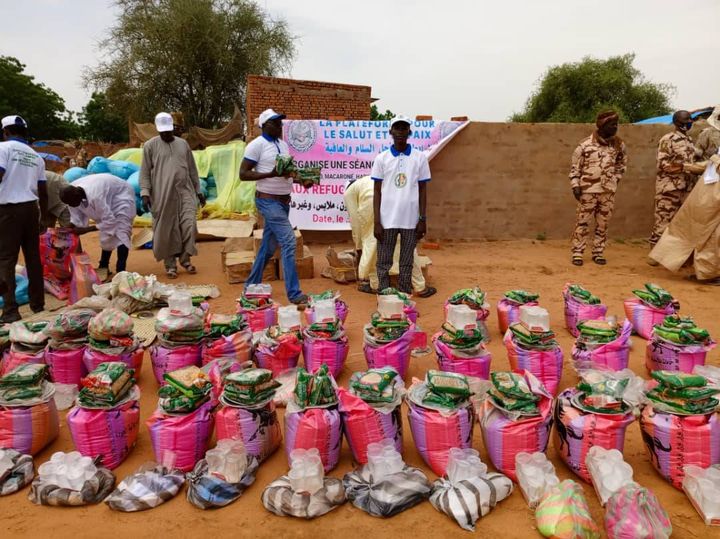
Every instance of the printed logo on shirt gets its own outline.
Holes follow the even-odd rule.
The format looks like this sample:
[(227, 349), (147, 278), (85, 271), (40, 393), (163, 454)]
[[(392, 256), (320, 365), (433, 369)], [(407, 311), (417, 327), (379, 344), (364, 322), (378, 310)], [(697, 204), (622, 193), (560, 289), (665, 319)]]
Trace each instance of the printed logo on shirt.
[(37, 159), (37, 155), (33, 153), (15, 149), (10, 160), (12, 162), (16, 162), (20, 166), (35, 168), (38, 166)]
[(292, 148), (299, 152), (305, 152), (311, 149), (317, 138), (316, 128), (312, 121), (300, 120), (298, 121), (292, 121), (288, 122), (287, 133), (287, 142)]
[(394, 182), (396, 187), (399, 188), (403, 188), (406, 186), (407, 182), (407, 177), (404, 173), (400, 173), (396, 175)]

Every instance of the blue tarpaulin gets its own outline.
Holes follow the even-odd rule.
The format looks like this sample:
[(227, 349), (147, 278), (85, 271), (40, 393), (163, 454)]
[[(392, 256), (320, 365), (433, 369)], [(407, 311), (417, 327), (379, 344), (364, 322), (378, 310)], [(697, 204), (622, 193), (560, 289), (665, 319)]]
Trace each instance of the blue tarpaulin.
[[(635, 125), (642, 124), (672, 124), (672, 114), (668, 114), (670, 115), (665, 115), (646, 119), (636, 122), (635, 121)], [(699, 109), (691, 112), (691, 117), (695, 119), (703, 115), (709, 115), (712, 111), (714, 107), (709, 107), (707, 108)]]
[(45, 160), (60, 162), (62, 162), (62, 159), (54, 154), (41, 152), (37, 152), (39, 156)]

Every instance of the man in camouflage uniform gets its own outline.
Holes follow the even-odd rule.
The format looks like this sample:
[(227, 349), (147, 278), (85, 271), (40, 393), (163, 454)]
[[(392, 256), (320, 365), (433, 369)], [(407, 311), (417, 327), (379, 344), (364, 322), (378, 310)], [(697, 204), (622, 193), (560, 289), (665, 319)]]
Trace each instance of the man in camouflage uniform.
[(612, 110), (598, 115), (596, 122), (597, 129), (579, 144), (572, 156), (570, 177), (573, 194), (578, 202), (576, 224), (572, 239), (572, 264), (581, 266), (591, 219), (595, 219), (595, 232), (592, 249), (592, 260), (599, 265), (605, 265), (604, 250), (606, 245), (608, 224), (614, 210), (614, 199), (618, 183), (627, 168), (627, 157), (624, 143), (617, 135), (619, 116)]
[(718, 154), (718, 150), (720, 147), (720, 105), (717, 105), (706, 122), (710, 125), (701, 132), (695, 145), (696, 157), (699, 161), (705, 161)]
[(692, 119), (688, 111), (681, 110), (674, 113), (673, 118), (674, 130), (661, 138), (658, 147), (654, 226), (648, 243), (654, 246), (681, 206), (687, 195), (693, 188), (696, 180), (695, 176), (686, 170), (687, 165), (694, 161), (695, 151), (692, 141), (688, 134), (692, 126)]

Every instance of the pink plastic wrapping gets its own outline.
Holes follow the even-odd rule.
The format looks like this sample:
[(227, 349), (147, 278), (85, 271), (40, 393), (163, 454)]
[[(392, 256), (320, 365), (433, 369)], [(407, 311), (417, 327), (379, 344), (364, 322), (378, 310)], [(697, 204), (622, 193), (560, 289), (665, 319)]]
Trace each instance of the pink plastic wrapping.
[(53, 349), (48, 346), (45, 356), (45, 361), (49, 368), (49, 375), (52, 382), (79, 385), (80, 379), (87, 374), (83, 361), (86, 346), (85, 345), (76, 348), (66, 349)]
[[(344, 324), (346, 320), (349, 313), (349, 307), (343, 300), (337, 299), (335, 301), (335, 306), (336, 314), (340, 322)], [(308, 325), (312, 325), (315, 321), (314, 310), (312, 307), (307, 307), (304, 312)]]
[(615, 340), (597, 347), (592, 350), (579, 350), (575, 344), (571, 353), (576, 369), (594, 369), (619, 371), (628, 367), (631, 342), (632, 324), (626, 319), (623, 324), (620, 335)]
[(201, 343), (191, 343), (170, 347), (156, 342), (149, 349), (153, 372), (156, 380), (161, 385), (165, 385), (163, 375), (169, 372), (193, 365), (200, 366), (201, 360)]
[(538, 378), (549, 392), (553, 394), (557, 393), (562, 375), (563, 365), (563, 352), (559, 345), (550, 350), (529, 350), (522, 347), (516, 343), (512, 337), (512, 331), (507, 331), (503, 340), (506, 348), (511, 369), (514, 371), (522, 371), (527, 370)]
[(575, 337), (579, 337), (579, 331), (577, 328), (577, 324), (582, 321), (591, 320), (604, 320), (607, 312), (607, 306), (603, 304), (596, 304), (592, 305), (581, 302), (571, 295), (569, 291), (569, 284), (566, 284), (563, 291), (564, 303), (564, 310), (566, 327), (571, 334)]
[(0, 376), (3, 376), (19, 366), (25, 364), (45, 364), (45, 349), (41, 349), (40, 351), (33, 353), (19, 351), (15, 345), (12, 345), (11, 348), (6, 351), (2, 357), (2, 361), (0, 365)]
[(144, 354), (144, 350), (141, 346), (133, 350), (126, 350), (119, 354), (111, 354), (89, 346), (85, 350), (83, 357), (83, 361), (86, 371), (90, 372), (103, 362), (107, 362), (120, 361), (126, 364), (130, 368), (135, 370), (134, 376), (137, 381), (140, 376)]
[(74, 253), (70, 255), (71, 259), (72, 276), (70, 282), (69, 295), (68, 304), (72, 305), (80, 300), (80, 299), (94, 295), (93, 285), (100, 284), (100, 280), (97, 275), (92, 265), (89, 255), (84, 253)]
[(102, 465), (110, 469), (114, 469), (122, 463), (136, 444), (139, 430), (140, 412), (138, 401), (129, 401), (115, 408), (106, 410), (94, 409), (87, 409), (76, 406), (67, 414), (67, 424), (76, 449), (80, 454), (93, 458), (102, 456)]
[(168, 415), (157, 409), (145, 422), (150, 433), (150, 437), (156, 461), (163, 462), (164, 451), (171, 451), (175, 453), (176, 459), (175, 467), (185, 472), (192, 470), (196, 463), (204, 457), (213, 430), (214, 420), (211, 412), (212, 404), (207, 402), (191, 413), (180, 415)]
[(585, 463), (586, 456), (591, 447), (598, 446), (608, 450), (616, 449), (623, 453), (626, 428), (636, 420), (631, 412), (624, 414), (602, 414), (588, 413), (578, 409), (571, 404), (570, 399), (577, 391), (574, 387), (563, 391), (556, 399), (554, 414), (555, 432), (554, 441), (557, 452), (561, 458), (569, 468), (585, 481), (591, 482), (590, 476)]
[(0, 448), (11, 448), (23, 454), (34, 455), (58, 437), (59, 423), (58, 412), (53, 398), (49, 401), (29, 407), (0, 407)]
[[(499, 326), (501, 334), (504, 335), (511, 324), (519, 322), (520, 318), (520, 308), (522, 305), (514, 302), (505, 297), (497, 302), (497, 310)], [(532, 306), (537, 306), (538, 302), (530, 302), (523, 305)]]
[(368, 369), (372, 369), (386, 367), (391, 367), (397, 371), (403, 379), (406, 375), (410, 360), (415, 331), (415, 326), (411, 325), (406, 332), (398, 339), (389, 343), (377, 346), (364, 341), (363, 349), (367, 364)]
[(323, 364), (327, 364), (331, 373), (334, 378), (338, 377), (343, 368), (349, 352), (349, 344), (347, 335), (343, 335), (339, 340), (331, 340), (317, 339), (310, 336), (305, 332), (302, 345), (305, 368), (308, 372), (313, 373)]
[(273, 303), (264, 307), (264, 308), (252, 310), (244, 309), (239, 309), (239, 312), (244, 315), (245, 319), (253, 333), (259, 331), (263, 331), (269, 327), (277, 324), (278, 310), (278, 305)]
[(438, 411), (422, 407), (408, 400), (408, 418), (413, 438), (417, 449), (424, 461), (436, 475), (442, 477), (446, 472), (450, 449), (454, 447), (459, 448), (470, 448), (472, 443), (472, 436), (474, 424), (474, 410), (471, 404), (469, 403), (447, 416), (442, 414)]
[(52, 228), (40, 235), (40, 255), (43, 266), (43, 270), (44, 276), (53, 277), (57, 280), (69, 282), (72, 276), (71, 267), (71, 254), (79, 252), (80, 244), (80, 239), (73, 229), (67, 228)]
[(339, 460), (342, 441), (342, 424), (339, 411), (335, 408), (310, 408), (296, 412), (285, 411), (285, 448), (289, 466), (290, 464), (290, 453), (295, 449), (308, 449), (315, 448), (319, 450), (324, 469), (326, 473), (335, 468)]
[(641, 301), (639, 298), (634, 297), (624, 301), (624, 309), (627, 317), (631, 322), (634, 330), (638, 335), (647, 340), (651, 339), (653, 326), (662, 324), (665, 317), (676, 312), (675, 308), (671, 304), (662, 309), (650, 306)]
[(640, 419), (641, 432), (650, 461), (657, 471), (677, 489), (681, 489), (684, 476), (684, 466), (693, 465), (704, 468), (720, 463), (720, 414), (716, 413), (704, 415), (681, 416), (658, 411), (650, 404), (643, 409)]
[(258, 345), (255, 352), (255, 361), (259, 367), (271, 370), (275, 378), (285, 371), (297, 367), (302, 349), (302, 345), (295, 334), (290, 333), (283, 336), (272, 345), (270, 345), (262, 341)]
[(715, 342), (705, 345), (678, 345), (658, 338), (653, 335), (652, 339), (647, 343), (646, 352), (646, 366), (649, 371), (659, 370), (676, 371), (691, 373), (696, 365), (704, 366), (705, 364), (707, 353), (716, 346)]
[(367, 464), (367, 446), (371, 443), (375, 443), (387, 439), (392, 440), (398, 452), (402, 453), (403, 438), (400, 405), (389, 413), (383, 413), (361, 399), (344, 388), (338, 388), (337, 392), (343, 425), (343, 429), (352, 453), (354, 462), (358, 464)]
[(481, 344), (472, 355), (467, 357), (459, 355), (454, 349), (439, 339), (441, 333), (437, 332), (432, 338), (433, 343), (437, 358), (439, 371), (452, 372), (475, 377), (487, 380), (489, 377), (491, 361), (491, 353)]
[(252, 352), (252, 332), (248, 326), (246, 328), (228, 336), (222, 336), (214, 340), (206, 339), (202, 345), (202, 366), (216, 359), (223, 358), (230, 358), (239, 362), (243, 362), (251, 360)]
[(605, 527), (608, 539), (668, 539), (672, 533), (672, 527), (670, 519), (667, 513), (662, 507), (656, 496), (649, 490), (635, 483), (631, 483), (622, 487), (609, 498), (606, 508), (605, 517)]
[(215, 414), (216, 436), (218, 440), (225, 439), (237, 439), (242, 440), (248, 453), (262, 462), (276, 451), (282, 442), (282, 435), (275, 406), (271, 400), (267, 405), (260, 408), (246, 408), (232, 407), (224, 405), (219, 408)]
[(515, 456), (521, 452), (546, 452), (552, 426), (552, 399), (543, 398), (539, 405), (541, 415), (534, 417), (523, 417), (517, 420), (513, 420), (486, 399), (482, 404), (480, 422), (484, 443), (493, 466), (500, 472), (517, 482), (515, 467)]

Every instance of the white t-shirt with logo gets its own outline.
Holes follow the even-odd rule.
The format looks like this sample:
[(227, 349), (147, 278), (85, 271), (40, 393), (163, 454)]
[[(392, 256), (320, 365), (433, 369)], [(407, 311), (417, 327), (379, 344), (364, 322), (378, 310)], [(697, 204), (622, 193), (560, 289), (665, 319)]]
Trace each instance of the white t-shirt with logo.
[[(244, 159), (253, 163), (255, 171), (261, 173), (271, 172), (275, 167), (277, 155), (289, 155), (289, 148), (286, 142), (281, 139), (275, 140), (261, 135), (253, 140), (246, 146), (244, 154)], [(256, 190), (263, 193), (279, 195), (287, 195), (291, 193), (293, 178), (273, 177), (267, 179), (256, 181)]]
[(13, 139), (0, 143), (0, 166), (4, 171), (4, 175), (0, 184), (0, 204), (16, 204), (34, 201), (38, 201), (38, 183), (46, 182), (44, 161), (30, 146), (18, 140)]
[(375, 158), (372, 169), (371, 176), (373, 180), (382, 182), (382, 193), (380, 213), (382, 228), (393, 229), (414, 229), (417, 225), (419, 217), (419, 183), (430, 181), (431, 177), (429, 165), (427, 158), (423, 152), (414, 149), (408, 144), (405, 152), (397, 152), (394, 147), (384, 151)]

